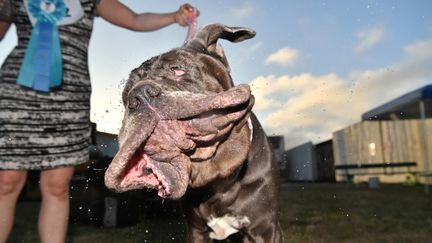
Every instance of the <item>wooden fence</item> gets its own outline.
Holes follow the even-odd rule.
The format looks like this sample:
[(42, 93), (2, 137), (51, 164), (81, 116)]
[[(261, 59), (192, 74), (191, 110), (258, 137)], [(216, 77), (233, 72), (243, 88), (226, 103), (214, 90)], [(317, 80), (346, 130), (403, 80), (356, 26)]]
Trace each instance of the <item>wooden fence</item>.
[[(412, 162), (416, 162), (418, 166), (412, 170), (417, 172), (421, 175), (424, 171), (427, 155), (426, 151), (428, 152), (429, 162), (432, 158), (432, 119), (420, 120), (412, 120), (384, 121), (366, 121), (358, 123), (333, 133), (333, 146), (335, 165), (385, 163)], [(382, 168), (374, 168), (372, 169), (361, 169), (358, 176), (354, 177), (356, 181), (367, 181), (371, 175), (379, 177), (382, 182), (403, 182), (407, 180), (406, 168), (393, 168), (390, 172)], [(346, 179), (344, 175), (347, 171), (336, 171), (336, 181), (342, 181)], [(418, 176), (419, 182), (424, 182), (424, 177)], [(427, 135), (423, 132), (425, 127), (427, 128)], [(429, 169), (430, 171), (432, 166), (430, 162)], [(424, 147), (428, 144), (428, 148)]]

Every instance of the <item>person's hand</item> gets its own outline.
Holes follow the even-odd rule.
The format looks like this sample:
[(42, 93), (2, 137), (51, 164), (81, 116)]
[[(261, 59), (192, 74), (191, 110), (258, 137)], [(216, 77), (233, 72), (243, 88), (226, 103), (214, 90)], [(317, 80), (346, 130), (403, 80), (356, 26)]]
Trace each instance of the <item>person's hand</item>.
[[(191, 5), (187, 3), (180, 6), (180, 7), (175, 14), (175, 21), (181, 26), (187, 26), (189, 23), (189, 16), (190, 12), (192, 12), (194, 7)], [(197, 9), (197, 17), (199, 16), (199, 12)], [(0, 0), (1, 1), (3, 0)]]

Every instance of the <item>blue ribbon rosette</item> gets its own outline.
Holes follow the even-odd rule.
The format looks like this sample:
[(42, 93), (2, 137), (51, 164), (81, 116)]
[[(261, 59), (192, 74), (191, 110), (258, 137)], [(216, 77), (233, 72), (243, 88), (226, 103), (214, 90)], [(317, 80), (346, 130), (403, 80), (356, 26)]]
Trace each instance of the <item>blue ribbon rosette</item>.
[(57, 23), (66, 16), (67, 8), (63, 0), (30, 0), (27, 7), (28, 11), (36, 20), (24, 58), (17, 81), (17, 84), (25, 86), (33, 89), (39, 91), (49, 92), (50, 88), (60, 86), (62, 81), (63, 67), (59, 36), (57, 27)]

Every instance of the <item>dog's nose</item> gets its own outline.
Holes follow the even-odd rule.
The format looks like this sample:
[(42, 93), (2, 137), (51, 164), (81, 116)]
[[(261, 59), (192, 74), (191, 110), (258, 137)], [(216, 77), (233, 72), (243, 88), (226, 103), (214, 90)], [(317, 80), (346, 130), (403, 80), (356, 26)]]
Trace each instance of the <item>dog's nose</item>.
[(136, 86), (129, 92), (128, 99), (128, 108), (131, 109), (135, 109), (142, 104), (149, 104), (151, 100), (157, 97), (161, 94), (161, 88), (152, 84), (146, 83), (142, 84), (140, 84)]

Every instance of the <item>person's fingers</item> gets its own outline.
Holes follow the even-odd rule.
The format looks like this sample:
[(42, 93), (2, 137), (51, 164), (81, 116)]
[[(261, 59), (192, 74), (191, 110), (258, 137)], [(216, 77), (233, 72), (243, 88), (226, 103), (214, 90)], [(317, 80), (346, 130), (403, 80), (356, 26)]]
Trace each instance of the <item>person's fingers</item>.
[(179, 12), (177, 12), (176, 15), (176, 21), (179, 25), (184, 26), (188, 25), (188, 19), (186, 14), (186, 16), (182, 14)]
[(187, 3), (183, 4), (180, 8), (181, 10), (186, 11), (192, 11), (193, 7), (191, 4)]
[[(187, 26), (189, 21), (189, 16), (190, 12), (194, 10), (194, 7), (188, 3), (181, 5), (179, 9), (176, 13), (175, 18), (177, 23), (182, 26)], [(197, 9), (197, 16), (199, 16), (199, 12)]]

